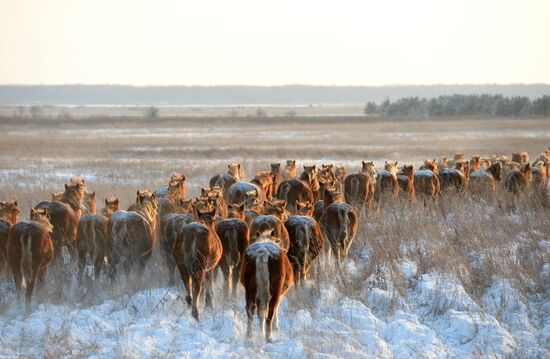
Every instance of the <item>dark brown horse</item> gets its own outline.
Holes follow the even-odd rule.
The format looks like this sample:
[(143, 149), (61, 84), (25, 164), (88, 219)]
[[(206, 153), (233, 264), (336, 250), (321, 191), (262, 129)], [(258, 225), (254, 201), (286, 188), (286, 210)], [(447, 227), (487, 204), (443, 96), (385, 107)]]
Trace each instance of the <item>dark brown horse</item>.
[(334, 254), (337, 265), (341, 268), (343, 261), (347, 255), (349, 248), (355, 237), (358, 226), (358, 217), (353, 207), (347, 203), (344, 203), (335, 188), (329, 188), (325, 190), (324, 210), (319, 223), (323, 233), (323, 237), (328, 240), (333, 254)]
[(250, 242), (250, 235), (248, 226), (244, 220), (244, 203), (240, 206), (232, 206), (229, 212), (229, 218), (218, 222), (216, 226), (216, 232), (221, 242), (223, 249), (222, 257), (219, 263), (219, 267), (223, 274), (225, 279), (225, 289), (227, 294), (231, 285), (232, 291), (232, 295), (236, 295), (237, 286), (242, 263), (242, 258), (245, 250), (248, 246)]
[(213, 272), (221, 258), (223, 251), (221, 242), (215, 230), (215, 209), (211, 208), (204, 212), (195, 208), (195, 217), (199, 220), (183, 227), (177, 234), (172, 253), (184, 284), (185, 289), (187, 293), (186, 300), (187, 304), (192, 306), (192, 315), (198, 322), (199, 316), (198, 303), (205, 279), (206, 279), (205, 289), (205, 301), (206, 307), (212, 307), (212, 292)]
[(20, 295), (22, 279), (24, 278), (26, 283), (26, 301), (27, 309), (30, 309), (33, 291), (36, 283), (43, 285), (45, 281), (48, 265), (52, 261), (54, 253), (53, 243), (50, 237), (53, 228), (50, 222), (47, 209), (43, 208), (39, 209), (31, 209), (30, 214), (30, 222), (18, 222), (11, 230), (7, 246), (8, 259), (18, 296)]
[(515, 170), (510, 173), (506, 176), (504, 184), (507, 191), (513, 194), (517, 194), (525, 192), (530, 185), (531, 180), (532, 176), (531, 170), (531, 166), (528, 162), (520, 166), (519, 170)]
[(300, 285), (301, 281), (307, 279), (307, 275), (311, 266), (319, 256), (323, 247), (323, 239), (319, 225), (312, 217), (297, 215), (292, 217), (285, 222), (285, 226), (289, 234), (290, 240), (290, 246), (287, 254), (293, 266), (294, 278), (297, 285)]
[(148, 260), (150, 259), (155, 241), (156, 215), (157, 207), (156, 196), (151, 192), (147, 190), (137, 191), (136, 203), (129, 207), (128, 211), (120, 210), (113, 213), (108, 222), (108, 242), (112, 244), (112, 249), (108, 251), (107, 256), (111, 272), (112, 280), (117, 273), (119, 264), (123, 266), (127, 275), (129, 275), (133, 266), (137, 265), (140, 272), (142, 273)]
[(209, 182), (209, 187), (217, 187), (221, 188), (224, 200), (227, 202), (228, 200), (228, 191), (231, 186), (236, 183), (242, 180), (243, 174), (243, 170), (238, 162), (234, 164), (229, 164), (227, 173), (221, 174), (217, 174), (212, 177)]
[(252, 338), (252, 332), (253, 316), (257, 310), (260, 327), (261, 336), (265, 335), (266, 342), (272, 342), (272, 324), (277, 325), (277, 313), (280, 302), (293, 283), (293, 271), (292, 266), (284, 250), (279, 247), (276, 243), (277, 241), (264, 235), (261, 240), (250, 245), (245, 252), (243, 262), (240, 278), (245, 289), (247, 320), (247, 336)]
[(281, 164), (279, 163), (272, 163), (271, 165), (272, 181), (272, 187), (271, 192), (272, 196), (275, 196), (277, 192), (279, 186), (282, 181), (282, 171)]

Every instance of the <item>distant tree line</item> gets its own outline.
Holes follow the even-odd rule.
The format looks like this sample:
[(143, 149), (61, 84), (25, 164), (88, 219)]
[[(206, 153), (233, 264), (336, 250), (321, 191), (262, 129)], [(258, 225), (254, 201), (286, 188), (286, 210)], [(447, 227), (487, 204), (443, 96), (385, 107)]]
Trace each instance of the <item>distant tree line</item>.
[(512, 116), (550, 115), (550, 95), (546, 95), (532, 100), (528, 97), (505, 97), (501, 95), (463, 95), (455, 94), (430, 98), (408, 97), (399, 99), (393, 102), (387, 99), (378, 104), (374, 102), (368, 102), (365, 107), (364, 111), (366, 115), (375, 114), (393, 116), (419, 116), (426, 117), (449, 116), (460, 116), (477, 115), (514, 117)]

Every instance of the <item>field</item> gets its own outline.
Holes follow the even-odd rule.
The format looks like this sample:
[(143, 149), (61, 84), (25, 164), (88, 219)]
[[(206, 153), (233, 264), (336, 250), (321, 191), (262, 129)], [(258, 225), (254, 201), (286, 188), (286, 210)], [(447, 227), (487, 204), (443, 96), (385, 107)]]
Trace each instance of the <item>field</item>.
[[(168, 287), (166, 270), (155, 252), (144, 278), (129, 278), (112, 287), (103, 277), (94, 282), (93, 289), (79, 289), (73, 281), (71, 289), (59, 296), (56, 290), (60, 280), (55, 271), (49, 273), (50, 286), (40, 294), (41, 300), (29, 314), (16, 299), (10, 277), (0, 277), (0, 356), (67, 356), (122, 357), (149, 356), (188, 357), (239, 356), (282, 357), (464, 357), (468, 356), (539, 357), (550, 356), (550, 209), (542, 199), (527, 195), (510, 207), (508, 195), (501, 193), (495, 203), (467, 198), (444, 197), (428, 209), (397, 203), (364, 216), (341, 278), (330, 264), (321, 259), (304, 289), (290, 291), (279, 312), (280, 328), (271, 345), (245, 339), (246, 320), (242, 287), (236, 299), (222, 296), (221, 275), (215, 289), (214, 311), (204, 310), (201, 323), (196, 323), (181, 299), (182, 286)], [(526, 151), (534, 158), (550, 145), (550, 118), (490, 119), (395, 120), (353, 116), (331, 117), (325, 112), (300, 116), (283, 109), (259, 118), (223, 111), (223, 115), (163, 117), (146, 121), (137, 116), (105, 116), (98, 113), (87, 119), (77, 112), (65, 112), (45, 118), (12, 118), (7, 111), (0, 120), (0, 200), (19, 199), (22, 220), (28, 219), (29, 208), (61, 189), (71, 176), (80, 175), (100, 199), (116, 194), (125, 207), (134, 202), (136, 189), (164, 187), (171, 173), (179, 170), (187, 176), (188, 197), (195, 197), (213, 174), (224, 172), (228, 163), (241, 162), (249, 180), (257, 171), (268, 170), (270, 163), (295, 158), (300, 169), (303, 163), (333, 163), (346, 165), (347, 174), (358, 171), (362, 160), (373, 160), (381, 167), (386, 159), (412, 163), (417, 167), (424, 158), (451, 157), (456, 152), (486, 155)]]

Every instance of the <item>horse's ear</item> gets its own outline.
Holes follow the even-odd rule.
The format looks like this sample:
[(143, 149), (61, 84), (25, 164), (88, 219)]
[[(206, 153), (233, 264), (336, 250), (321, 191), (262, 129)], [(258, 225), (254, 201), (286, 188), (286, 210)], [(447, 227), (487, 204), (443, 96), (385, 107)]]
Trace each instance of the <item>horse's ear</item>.
[(281, 200), (279, 203), (281, 207), (285, 208), (286, 206), (286, 200)]
[(107, 206), (109, 203), (108, 199), (106, 197), (105, 199), (105, 205)]
[(43, 211), (44, 217), (45, 215), (48, 219), (50, 218), (48, 208), (44, 208)]
[(275, 229), (272, 229), (270, 234), (273, 238), (275, 235)]
[(231, 168), (231, 164), (228, 164), (227, 167), (230, 168)]
[(398, 161), (395, 161), (394, 164), (396, 167), (398, 165)]
[(95, 191), (93, 191), (89, 194), (90, 196), (90, 198), (95, 199), (95, 195), (96, 195)]
[(211, 218), (215, 217), (216, 213), (216, 208), (212, 208), (214, 209), (209, 213), (210, 217), (213, 217)]
[(238, 208), (241, 212), (245, 210), (245, 203), (243, 202)]
[(64, 184), (65, 191), (66, 190), (68, 189), (68, 185), (66, 184)]
[(119, 204), (119, 200), (117, 197), (114, 202), (117, 206)]
[(18, 206), (18, 201), (16, 200), (14, 200), (13, 203), (14, 206)]

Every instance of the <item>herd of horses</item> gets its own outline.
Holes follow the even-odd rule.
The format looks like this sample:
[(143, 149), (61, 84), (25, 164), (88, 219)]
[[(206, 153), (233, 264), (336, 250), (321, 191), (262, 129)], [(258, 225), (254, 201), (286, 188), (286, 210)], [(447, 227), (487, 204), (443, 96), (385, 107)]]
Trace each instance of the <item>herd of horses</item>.
[(459, 196), (468, 194), (489, 198), (501, 190), (514, 196), (523, 193), (538, 193), (545, 199), (549, 175), (550, 153), (548, 148), (532, 164), (527, 153), (513, 153), (512, 158), (497, 156), (486, 158), (476, 155), (466, 160), (463, 154), (456, 154), (453, 159), (426, 160), (417, 170), (411, 165), (385, 161), (383, 169), (377, 169), (374, 162), (363, 161), (361, 172), (347, 175), (344, 167), (331, 164), (305, 165), (299, 175), (295, 160), (287, 160), (284, 167), (279, 163), (272, 163), (269, 171), (257, 173), (250, 182), (243, 181), (243, 170), (240, 164), (229, 164), (226, 173), (215, 174), (196, 199), (187, 199), (186, 178), (182, 173), (172, 173), (167, 186), (153, 192), (148, 190), (137, 190), (136, 201), (126, 210), (122, 210), (117, 197), (104, 198), (104, 208), (96, 212), (96, 193), (87, 189), (84, 178), (72, 177), (62, 192), (52, 194), (52, 200), (39, 202), (30, 212), (30, 221), (18, 221), (19, 208), (16, 200), (0, 202), (0, 269), (10, 266), (18, 296), (24, 277), (26, 284), (26, 302), (29, 309), (35, 284), (44, 284), (48, 265), (71, 258), (78, 264), (78, 280), (81, 285), (85, 268), (93, 265), (96, 279), (104, 269), (111, 281), (115, 281), (119, 270), (142, 273), (157, 246), (169, 270), (171, 283), (175, 283), (174, 272), (179, 271), (194, 318), (199, 320), (199, 299), (204, 289), (205, 307), (212, 307), (212, 288), (215, 269), (219, 268), (224, 277), (226, 293), (235, 295), (239, 282), (244, 286), (248, 324), (247, 335), (252, 335), (253, 316), (257, 312), (261, 330), (269, 342), (280, 300), (293, 284), (299, 287), (322, 252), (340, 268), (356, 235), (361, 211), (368, 213), (374, 202), (378, 208), (394, 200), (412, 204), (416, 197), (423, 209), (442, 193)]

